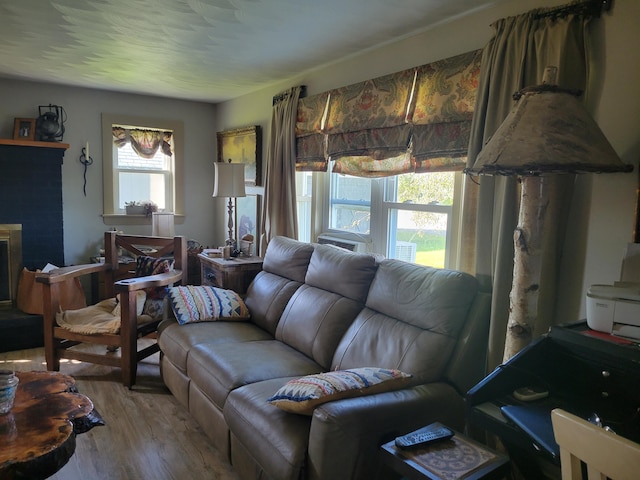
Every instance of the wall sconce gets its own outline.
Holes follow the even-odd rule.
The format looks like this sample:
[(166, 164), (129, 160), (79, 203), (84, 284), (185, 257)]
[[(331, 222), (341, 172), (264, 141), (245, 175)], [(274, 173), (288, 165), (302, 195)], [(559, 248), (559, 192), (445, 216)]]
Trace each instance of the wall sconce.
[(214, 163), (215, 173), (213, 197), (229, 197), (228, 206), (228, 237), (225, 244), (229, 246), (235, 252), (237, 244), (233, 232), (233, 199), (239, 197), (245, 197), (245, 179), (244, 172), (245, 164), (241, 163), (231, 163), (230, 159), (228, 163), (222, 162), (218, 162)]

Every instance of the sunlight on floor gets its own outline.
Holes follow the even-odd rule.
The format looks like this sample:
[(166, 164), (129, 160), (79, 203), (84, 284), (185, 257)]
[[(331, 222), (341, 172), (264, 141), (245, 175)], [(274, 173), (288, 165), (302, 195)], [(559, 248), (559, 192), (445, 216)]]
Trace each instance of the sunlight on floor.
[[(0, 359), (0, 369), (20, 370), (24, 371), (29, 370), (47, 370), (46, 365), (46, 361), (37, 362), (37, 360), (27, 359)], [(72, 365), (81, 365), (83, 362), (76, 360), (64, 359), (60, 360), (61, 365), (65, 364)], [(42, 368), (34, 367), (38, 365), (42, 365)]]
[(0, 358), (0, 366), (4, 365), (17, 364), (32, 364), (33, 362), (32, 360), (26, 359), (18, 359), (10, 360), (12, 359), (2, 360)]

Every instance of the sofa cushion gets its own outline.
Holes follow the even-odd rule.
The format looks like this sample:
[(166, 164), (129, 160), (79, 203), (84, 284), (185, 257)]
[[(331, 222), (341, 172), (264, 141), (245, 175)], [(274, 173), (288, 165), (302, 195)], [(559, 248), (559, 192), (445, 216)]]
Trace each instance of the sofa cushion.
[(270, 240), (263, 261), (263, 271), (269, 272), (301, 283), (304, 282), (310, 258), (314, 250), (314, 246), (308, 243), (302, 242), (289, 238), (281, 236), (277, 236)]
[(365, 306), (406, 323), (449, 336), (457, 337), (478, 289), (477, 280), (473, 276), (457, 271), (427, 267), (391, 259), (381, 260), (367, 298)]
[(302, 284), (284, 277), (268, 272), (260, 271), (248, 287), (245, 303), (251, 313), (251, 321), (265, 330), (274, 335), (278, 324), (285, 308), (291, 297)]
[(366, 298), (377, 268), (376, 256), (351, 252), (332, 245), (317, 245), (311, 257), (305, 279), (306, 284), (339, 294), (345, 297), (361, 303), (365, 302)]
[(277, 326), (275, 338), (289, 345), (313, 359), (322, 366), (323, 371), (329, 370), (335, 350), (341, 338), (363, 307), (361, 303), (332, 292), (304, 284), (292, 296)]
[(364, 309), (354, 321), (339, 343), (330, 369), (348, 369), (373, 365), (378, 365), (413, 373), (412, 384), (416, 384), (440, 380), (465, 322), (477, 290), (477, 283), (474, 277), (463, 273), (437, 269), (411, 264), (397, 260), (383, 260), (380, 264)]
[(168, 288), (168, 299), (174, 314), (181, 325), (198, 322), (225, 320), (246, 320), (250, 318), (249, 311), (241, 297), (234, 291), (208, 286), (188, 286), (177, 286)]
[(224, 321), (214, 322), (203, 322), (180, 325), (175, 318), (168, 318), (160, 323), (158, 330), (158, 343), (165, 359), (169, 361), (184, 374), (187, 369), (187, 360), (189, 352), (192, 347), (201, 343), (218, 343), (231, 342), (235, 343), (274, 339), (269, 333), (250, 322), (228, 322)]
[(398, 370), (368, 367), (347, 370), (335, 371), (311, 375), (289, 381), (272, 396), (267, 401), (288, 412), (306, 415), (311, 415), (316, 406), (338, 399), (367, 395), (399, 389), (407, 385), (411, 376)]
[(241, 386), (272, 378), (298, 376), (321, 372), (323, 368), (311, 359), (283, 343), (275, 340), (234, 343), (200, 344), (195, 346), (190, 350), (187, 361), (187, 373), (194, 384), (221, 409), (225, 402), (229, 392)]
[[(307, 461), (307, 447), (309, 442), (311, 418), (307, 416), (290, 414), (269, 404), (265, 399), (292, 378), (268, 380), (243, 386), (231, 392), (223, 410), (223, 415), (233, 434), (264, 472), (260, 478), (266, 478), (282, 480), (296, 480), (307, 477), (303, 474)], [(231, 456), (234, 460), (234, 443), (232, 441)]]

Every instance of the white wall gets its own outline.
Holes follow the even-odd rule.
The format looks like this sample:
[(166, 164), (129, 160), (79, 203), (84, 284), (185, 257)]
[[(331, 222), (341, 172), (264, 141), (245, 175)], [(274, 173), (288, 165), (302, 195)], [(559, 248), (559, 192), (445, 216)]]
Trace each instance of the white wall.
[[(636, 27), (640, 19), (640, 3), (636, 0), (616, 0), (612, 11), (596, 22), (594, 48), (598, 59), (593, 67), (593, 97), (591, 101), (595, 118), (624, 162), (637, 166), (633, 174), (615, 174), (596, 176), (583, 175), (578, 181), (563, 264), (563, 278), (560, 286), (558, 311), (567, 322), (585, 318), (584, 299), (586, 288), (593, 283), (608, 283), (618, 279), (623, 249), (632, 238), (638, 177), (637, 168), (640, 151), (640, 94), (637, 89), (640, 83), (640, 30)], [(306, 84), (310, 95), (483, 47), (493, 33), (490, 24), (499, 18), (519, 14), (540, 6), (553, 6), (568, 2), (541, 0), (515, 0), (509, 3), (478, 12), (426, 31), (418, 35), (315, 69), (289, 81), (219, 105), (217, 112), (217, 123), (222, 129), (235, 128), (255, 124), (263, 126), (267, 140), (272, 95), (293, 85)]]
[[(139, 234), (151, 234), (151, 226), (106, 225), (101, 217), (103, 204), (101, 114), (109, 113), (181, 120), (184, 124), (185, 137), (184, 144), (186, 190), (184, 223), (176, 225), (176, 234), (183, 235), (207, 245), (215, 245), (215, 201), (212, 197), (213, 163), (216, 158), (216, 143), (215, 106), (210, 104), (61, 86), (0, 79), (0, 138), (13, 138), (13, 119), (17, 117), (34, 118), (38, 117), (38, 106), (52, 104), (63, 106), (67, 114), (63, 142), (71, 145), (65, 154), (62, 170), (65, 259), (66, 264), (86, 263), (90, 255), (95, 255), (102, 244), (103, 233), (113, 226), (128, 233)], [(83, 195), (83, 166), (78, 159), (87, 140), (90, 145), (90, 154), (94, 161), (87, 171), (87, 197)]]

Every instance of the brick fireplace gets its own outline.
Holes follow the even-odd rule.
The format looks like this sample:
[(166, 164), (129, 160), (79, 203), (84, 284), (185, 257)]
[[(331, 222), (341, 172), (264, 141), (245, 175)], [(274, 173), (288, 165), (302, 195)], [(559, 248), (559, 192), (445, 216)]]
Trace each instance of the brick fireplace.
[[(29, 142), (0, 139), (0, 224), (16, 226), (20, 225), (21, 237), (21, 248), (5, 248), (0, 253), (0, 273), (0, 277), (5, 277), (12, 285), (9, 306), (2, 306), (0, 313), (0, 351), (17, 348), (29, 348), (35, 344), (41, 343), (42, 333), (42, 321), (40, 316), (27, 316), (14, 309), (17, 292), (17, 278), (9, 278), (7, 271), (21, 270), (23, 266), (32, 270), (43, 268), (48, 262), (63, 267), (64, 260), (62, 185), (62, 174), (61, 170), (64, 154), (69, 144), (42, 142)], [(21, 330), (16, 332), (13, 324), (20, 326)], [(9, 292), (9, 285), (1, 288)], [(16, 259), (14, 255), (20, 255), (21, 259)]]
[(41, 268), (49, 262), (60, 266), (64, 265), (62, 191), (61, 169), (66, 144), (38, 142), (33, 142), (46, 147), (5, 144), (9, 140), (2, 140), (0, 144), (0, 224), (22, 224), (22, 264), (29, 269)]

